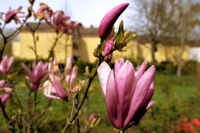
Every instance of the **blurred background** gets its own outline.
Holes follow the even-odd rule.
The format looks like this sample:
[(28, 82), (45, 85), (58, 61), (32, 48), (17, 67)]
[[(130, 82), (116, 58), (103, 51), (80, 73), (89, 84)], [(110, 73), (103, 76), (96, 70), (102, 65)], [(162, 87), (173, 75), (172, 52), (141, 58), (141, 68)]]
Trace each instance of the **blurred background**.
[[(137, 34), (137, 36), (125, 47), (124, 52), (118, 52), (114, 53), (111, 65), (122, 56), (132, 62), (136, 70), (144, 60), (148, 60), (149, 65), (155, 65), (157, 70), (155, 78), (155, 92), (153, 99), (157, 103), (150, 109), (149, 109), (143, 119), (138, 126), (130, 129), (126, 132), (145, 133), (173, 133), (180, 132), (180, 123), (188, 123), (191, 129), (200, 132), (200, 127), (193, 124), (194, 119), (200, 120), (200, 29), (200, 0), (123, 0), (118, 1), (114, 0), (64, 0), (47, 0), (37, 0), (32, 9), (36, 11), (39, 7), (39, 3), (46, 3), (54, 11), (59, 10), (63, 10), (68, 17), (69, 15), (71, 20), (81, 22), (85, 28), (77, 31), (73, 31), (73, 36), (66, 35), (61, 38), (53, 53), (60, 63), (64, 64), (66, 57), (70, 55), (74, 56), (74, 63), (79, 67), (79, 78), (84, 79), (85, 66), (94, 66), (96, 59), (93, 55), (94, 48), (99, 44), (98, 30), (98, 26), (103, 16), (112, 8), (121, 3), (128, 2), (131, 4), (118, 20), (115, 25), (116, 31), (121, 20), (123, 20), (125, 29)], [(21, 67), (20, 63), (25, 61), (30, 62), (34, 60), (35, 56), (29, 47), (33, 46), (32, 37), (26, 25), (22, 29), (18, 36), (11, 41), (6, 49), (5, 54), (15, 56), (16, 59), (13, 71), (19, 71), (18, 91), (22, 93), (25, 86), (22, 82), (23, 71)], [(96, 77), (88, 96), (87, 101), (84, 105), (83, 111), (86, 119), (92, 113), (97, 113), (101, 119), (101, 123), (90, 132), (100, 133), (104, 132), (107, 133), (114, 132), (106, 113), (105, 103), (99, 84), (98, 78)], [(66, 103), (59, 101), (54, 101), (47, 115), (53, 116), (46, 120), (46, 127), (40, 129), (42, 133), (51, 130), (55, 132), (60, 130), (66, 122), (61, 115), (66, 115), (69, 108), (65, 105)], [(37, 48), (40, 58), (47, 58), (48, 49), (44, 48), (51, 47), (55, 34), (48, 25), (44, 21), (39, 27), (36, 33), (39, 39)], [(0, 9), (1, 15), (11, 9), (16, 9), (21, 6), (26, 15), (29, 2), (24, 0), (1, 0)], [(6, 25), (4, 33), (9, 34), (19, 27), (13, 22)], [(28, 21), (29, 26), (34, 27), (38, 21), (33, 18)], [(4, 119), (0, 123), (0, 132), (5, 132)], [(80, 123), (84, 125), (85, 121), (84, 118)], [(41, 94), (41, 99), (45, 99)], [(2, 38), (0, 35), (1, 42), (2, 44)], [(9, 110), (9, 102), (7, 108)], [(20, 94), (23, 98), (23, 93)]]

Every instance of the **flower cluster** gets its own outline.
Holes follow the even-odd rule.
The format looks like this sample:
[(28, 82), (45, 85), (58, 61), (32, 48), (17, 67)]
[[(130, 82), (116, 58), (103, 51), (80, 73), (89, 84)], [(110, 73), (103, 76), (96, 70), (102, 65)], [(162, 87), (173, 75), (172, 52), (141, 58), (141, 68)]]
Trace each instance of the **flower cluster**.
[(5, 83), (7, 82), (4, 80), (0, 80), (0, 99), (4, 106), (5, 106), (6, 102), (10, 96), (13, 90), (12, 89), (11, 87), (10, 89), (11, 85)]
[[(72, 58), (71, 56), (67, 58), (66, 63), (64, 75), (65, 77), (63, 78), (63, 77), (59, 68), (58, 64), (55, 57), (51, 63), (50, 61), (48, 69), (50, 81), (48, 80), (44, 83), (43, 90), (44, 95), (50, 99), (60, 99), (67, 101), (72, 92), (78, 92), (80, 88), (80, 86), (79, 85), (75, 85), (75, 81), (78, 73), (78, 67), (76, 66), (72, 66)], [(63, 80), (64, 78), (66, 85), (67, 86), (65, 90), (62, 84)], [(54, 94), (57, 94), (57, 96), (52, 95)]]
[[(14, 10), (9, 10), (6, 14), (5, 19), (5, 23), (8, 23), (12, 21), (10, 20), (14, 20), (16, 24), (19, 23), (20, 23), (19, 17), (20, 18), (21, 17), (25, 17), (24, 12), (21, 11), (22, 7), (20, 6), (18, 9)], [(18, 16), (18, 14), (24, 14), (22, 16)]]
[(44, 19), (45, 20), (51, 17), (53, 13), (52, 9), (46, 4), (44, 3), (40, 3), (40, 6), (38, 10), (36, 10), (38, 11), (33, 13), (35, 13), (35, 17), (40, 19)]
[(197, 129), (195, 129), (200, 127), (200, 121), (196, 118), (192, 119), (192, 121), (191, 123), (187, 117), (184, 117), (179, 123), (178, 128), (177, 126), (177, 131), (180, 132), (196, 133), (197, 133)]
[(57, 30), (61, 30), (61, 31), (66, 33), (68, 34), (72, 34), (73, 29), (76, 28), (81, 28), (83, 27), (82, 24), (74, 21), (71, 21), (69, 16), (65, 16), (63, 11), (58, 11), (54, 12), (54, 13), (51, 20), (51, 25), (55, 27)]
[(48, 63), (44, 63), (41, 61), (39, 61), (36, 65), (36, 62), (33, 62), (32, 65), (32, 69), (29, 69), (26, 65), (22, 63), (22, 67), (26, 73), (27, 74), (27, 78), (29, 79), (32, 84), (31, 84), (30, 88), (32, 91), (36, 91), (40, 88), (38, 88), (40, 83), (46, 76), (48, 71), (47, 72)]

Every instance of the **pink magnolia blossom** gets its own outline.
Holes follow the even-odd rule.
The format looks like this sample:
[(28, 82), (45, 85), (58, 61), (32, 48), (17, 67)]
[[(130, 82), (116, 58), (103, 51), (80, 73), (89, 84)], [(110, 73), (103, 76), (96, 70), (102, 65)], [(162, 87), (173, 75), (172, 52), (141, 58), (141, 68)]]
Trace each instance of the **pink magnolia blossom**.
[(22, 67), (26, 73), (29, 79), (33, 85), (31, 87), (32, 90), (35, 91), (38, 89), (38, 86), (40, 82), (44, 79), (48, 72), (47, 66), (48, 68), (48, 63), (44, 63), (41, 61), (39, 61), (36, 65), (36, 62), (33, 62), (32, 65), (32, 69), (30, 69), (24, 64), (22, 64)]
[(0, 71), (3, 73), (8, 73), (14, 61), (14, 57), (13, 56), (9, 58), (7, 57), (9, 56), (3, 56), (2, 61), (0, 63)]
[(51, 17), (53, 13), (53, 12), (49, 6), (44, 3), (40, 3), (40, 6), (37, 12), (35, 13), (37, 18), (42, 19), (47, 19)]
[[(71, 56), (67, 58), (66, 63), (64, 75), (64, 77), (66, 85), (66, 89), (63, 88), (62, 82), (63, 78), (60, 70), (58, 66), (58, 64), (55, 58), (54, 59), (49, 65), (49, 73), (50, 81), (46, 81), (43, 87), (43, 92), (45, 96), (51, 99), (58, 99), (67, 100), (68, 98), (71, 94), (71, 92), (75, 92), (79, 91), (80, 88), (79, 85), (75, 85), (75, 81), (78, 73), (78, 68), (75, 64), (75, 66), (72, 65), (72, 58)], [(58, 96), (58, 97), (54, 95), (52, 94), (57, 94)], [(85, 82), (83, 81), (80, 83), (82, 84)]]
[[(109, 51), (110, 53), (110, 50), (112, 50), (114, 46), (114, 43), (115, 39), (113, 38), (111, 39), (107, 42), (103, 52), (102, 51), (102, 55), (106, 55)], [(112, 58), (112, 54), (108, 54), (105, 58), (106, 62), (110, 62), (110, 61)]]
[[(128, 61), (128, 59), (125, 63), (123, 58), (121, 58), (120, 62), (116, 61), (114, 68), (114, 70), (112, 70), (106, 62), (104, 62), (99, 66), (98, 70), (98, 74), (100, 82), (101, 87), (105, 98), (106, 104), (106, 108), (111, 122), (115, 128), (123, 130), (127, 128), (131, 121), (137, 124), (141, 118), (144, 114), (146, 109), (150, 108), (154, 103), (155, 102), (150, 102), (152, 96), (154, 92), (154, 84), (152, 81), (155, 74), (155, 68), (156, 67), (152, 66), (145, 72), (145, 70), (147, 65), (147, 61), (143, 62), (143, 63), (137, 72), (135, 72), (134, 68), (131, 62)], [(142, 110), (142, 113), (137, 111)]]
[(16, 24), (19, 22), (20, 22), (18, 18), (21, 17), (25, 17), (23, 16), (17, 16), (17, 14), (21, 14), (19, 13), (23, 14), (25, 13), (21, 11), (22, 7), (21, 6), (16, 10), (9, 10), (6, 14), (5, 23), (8, 23), (12, 20), (14, 20)]
[(65, 80), (67, 85), (69, 86), (73, 86), (75, 82), (76, 78), (78, 74), (78, 68), (75, 64), (75, 66), (72, 66), (72, 59), (73, 61), (72, 56), (71, 56), (69, 57), (68, 57), (66, 61), (65, 72)]
[(5, 106), (6, 103), (10, 96), (10, 94), (5, 94), (1, 95), (0, 93), (0, 98), (4, 106)]
[(60, 97), (52, 95), (53, 94), (57, 94), (57, 93), (51, 82), (52, 81), (47, 80), (47, 82), (46, 80), (43, 86), (43, 92), (46, 97), (50, 99), (55, 99), (62, 100)]
[(83, 26), (81, 23), (69, 20), (68, 20), (64, 22), (61, 28), (61, 31), (67, 33), (68, 34), (72, 34), (73, 30), (77, 28), (79, 29), (84, 27)]
[(2, 102), (5, 107), (5, 105), (6, 103), (10, 96), (10, 95), (12, 92), (13, 91), (12, 88), (6, 87), (5, 84), (5, 80), (1, 80), (0, 85), (0, 89), (1, 91), (4, 90), (5, 92), (0, 92), (0, 99)]
[[(62, 100), (66, 100), (67, 101), (70, 94), (68, 88), (66, 89), (63, 88), (62, 83), (62, 75), (58, 66), (58, 64), (55, 58), (54, 58), (53, 62), (49, 63), (49, 68), (48, 66), (49, 73), (49, 77), (51, 81), (53, 88), (50, 89), (52, 90), (48, 92), (50, 92), (49, 94), (49, 96), (53, 89), (54, 90), (55, 88), (56, 93)], [(46, 89), (47, 89), (47, 87), (43, 88)], [(54, 99), (53, 97), (52, 99)], [(49, 85), (50, 87), (50, 84)]]
[(98, 31), (99, 35), (101, 39), (106, 39), (109, 35), (112, 29), (114, 24), (118, 18), (128, 6), (130, 4), (128, 3), (124, 3), (122, 4), (121, 4), (115, 7), (108, 12), (103, 18), (100, 23)]
[(64, 16), (64, 12), (62, 11), (57, 11), (53, 14), (51, 24), (56, 27), (61, 27), (64, 23), (64, 22), (70, 18), (69, 16)]

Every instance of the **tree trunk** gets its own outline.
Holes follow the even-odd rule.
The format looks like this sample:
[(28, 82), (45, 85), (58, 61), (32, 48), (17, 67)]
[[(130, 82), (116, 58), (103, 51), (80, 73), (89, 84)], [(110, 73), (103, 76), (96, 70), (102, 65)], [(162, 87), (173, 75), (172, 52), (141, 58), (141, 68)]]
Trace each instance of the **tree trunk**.
[(157, 43), (156, 42), (152, 42), (151, 45), (151, 54), (152, 64), (155, 65), (156, 64), (155, 53), (157, 51), (156, 48)]
[(182, 62), (183, 64), (182, 57), (185, 46), (184, 39), (182, 39), (181, 42), (180, 49), (180, 53), (178, 53), (177, 60), (177, 67), (176, 76), (179, 77), (182, 75)]

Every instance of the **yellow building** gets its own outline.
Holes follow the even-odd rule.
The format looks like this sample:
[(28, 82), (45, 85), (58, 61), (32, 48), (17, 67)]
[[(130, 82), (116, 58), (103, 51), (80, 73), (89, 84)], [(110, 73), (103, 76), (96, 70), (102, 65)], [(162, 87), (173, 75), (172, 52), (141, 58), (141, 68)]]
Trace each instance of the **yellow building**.
[[(97, 34), (97, 28), (90, 28), (82, 29), (79, 36), (75, 35), (74, 37), (67, 35), (63, 35), (59, 40), (54, 50), (54, 54), (59, 62), (65, 62), (66, 57), (73, 55), (77, 59), (82, 61), (91, 63), (96, 61), (96, 57), (93, 56), (93, 52), (96, 47), (99, 44), (100, 40)], [(12, 47), (12, 51), (13, 55), (19, 59), (25, 59), (29, 60), (31, 59), (35, 59), (35, 55), (32, 48), (34, 48), (33, 37), (29, 30), (25, 29), (20, 33), (20, 37), (19, 41), (13, 42)], [(142, 59), (146, 60), (151, 61), (151, 54), (150, 52), (151, 46), (149, 43), (143, 44), (139, 44), (137, 40), (133, 38), (133, 40), (129, 42), (127, 46), (124, 48), (125, 52), (114, 52), (113, 57), (113, 62), (117, 58), (123, 57), (133, 59)], [(45, 24), (42, 24), (38, 29), (36, 33), (36, 41), (38, 37), (37, 46), (37, 52), (39, 57), (44, 59), (48, 59), (50, 49), (52, 48), (55, 41), (56, 35), (54, 31), (49, 27)], [(176, 63), (176, 57), (179, 50), (180, 50), (178, 46), (169, 46), (158, 44), (156, 54), (155, 52), (155, 57), (158, 62), (167, 61), (171, 61)], [(183, 60), (188, 61), (188, 54), (189, 46), (186, 46), (183, 55)], [(36, 25), (32, 24), (33, 28)]]

